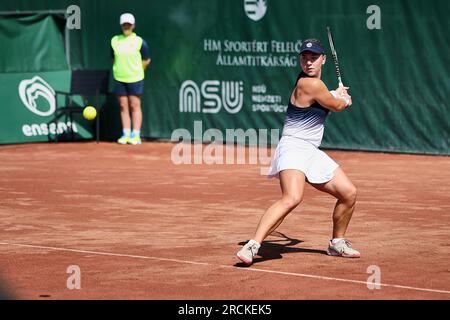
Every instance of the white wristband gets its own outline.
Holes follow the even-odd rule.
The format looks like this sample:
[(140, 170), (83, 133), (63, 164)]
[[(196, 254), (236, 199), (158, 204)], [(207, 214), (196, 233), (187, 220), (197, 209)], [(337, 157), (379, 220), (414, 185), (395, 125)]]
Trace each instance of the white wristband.
[[(350, 99), (342, 96), (340, 98), (339, 96), (339, 99), (345, 100), (343, 101), (346, 103), (345, 107), (347, 107), (349, 105), (350, 101)], [(337, 97), (338, 99), (337, 95), (335, 90), (331, 90), (330, 92), (336, 99)]]
[(350, 99), (345, 97), (341, 97), (342, 101), (343, 99), (346, 104), (345, 105), (346, 108), (349, 104), (350, 102)]

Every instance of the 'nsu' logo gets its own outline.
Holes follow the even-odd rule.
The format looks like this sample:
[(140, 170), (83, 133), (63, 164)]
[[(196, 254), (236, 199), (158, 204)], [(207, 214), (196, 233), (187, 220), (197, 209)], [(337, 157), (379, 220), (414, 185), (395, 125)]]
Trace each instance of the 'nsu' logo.
[(181, 86), (179, 94), (179, 108), (180, 112), (188, 112), (197, 113), (201, 112), (206, 113), (218, 113), (222, 107), (228, 112), (232, 114), (238, 113), (242, 109), (243, 103), (243, 82), (225, 81), (212, 80), (204, 81), (200, 87), (194, 82), (190, 80), (186, 80)]
[[(44, 80), (40, 76), (36, 76), (31, 79), (23, 80), (19, 83), (19, 95), (22, 101), (27, 108), (31, 111), (37, 115), (42, 116), (49, 116), (54, 113), (56, 108), (55, 93), (54, 89)], [(43, 110), (38, 106), (36, 102), (40, 96), (48, 102), (47, 110)]]

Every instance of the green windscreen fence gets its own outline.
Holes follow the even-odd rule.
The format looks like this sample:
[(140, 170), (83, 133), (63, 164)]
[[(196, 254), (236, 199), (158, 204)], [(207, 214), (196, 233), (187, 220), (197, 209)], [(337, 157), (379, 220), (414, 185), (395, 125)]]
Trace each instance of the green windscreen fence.
[(92, 125), (77, 114), (71, 118), (67, 116), (55, 118), (55, 112), (57, 104), (64, 105), (65, 100), (63, 96), (56, 97), (54, 92), (59, 91), (69, 92), (70, 86), (70, 78), (71, 74), (67, 61), (64, 38), (65, 22), (64, 15), (60, 15), (44, 13), (32, 13), (22, 14), (6, 14), (0, 15), (0, 107), (2, 115), (0, 119), (0, 143), (9, 143), (53, 141), (58, 134), (60, 140), (69, 139), (92, 138)]
[(62, 34), (65, 24), (63, 17), (59, 17), (55, 15), (41, 14), (17, 15), (8, 15), (0, 16), (0, 42), (2, 46), (0, 64), (0, 72), (4, 73), (66, 70), (68, 67), (65, 54)]
[[(146, 75), (145, 92), (142, 98), (144, 118), (142, 134), (147, 138), (170, 139), (176, 129), (184, 129), (194, 138), (199, 138), (209, 129), (215, 129), (216, 138), (226, 140), (235, 139), (233, 135), (227, 135), (227, 129), (244, 132), (277, 129), (281, 132), (286, 106), (299, 70), (297, 52), (302, 41), (308, 38), (319, 38), (327, 48), (328, 60), (323, 69), (322, 78), (330, 90), (338, 86), (329, 50), (326, 32), (327, 24), (333, 31), (344, 82), (350, 89), (353, 99), (353, 107), (341, 113), (333, 113), (328, 117), (322, 146), (328, 148), (435, 154), (449, 155), (450, 127), (448, 96), (450, 92), (449, 29), (449, 2), (445, 0), (380, 0), (375, 3), (368, 0), (225, 0), (86, 1), (21, 1), (3, 0), (0, 5), (0, 11), (54, 10), (76, 5), (81, 9), (81, 29), (69, 30), (71, 67), (79, 69), (103, 69), (111, 67), (110, 38), (120, 32), (119, 17), (121, 13), (130, 12), (136, 16), (136, 32), (148, 42), (152, 63)], [(115, 98), (108, 98), (101, 127), (105, 139), (114, 139), (120, 134), (119, 110)], [(39, 59), (27, 57), (38, 69), (52, 61), (50, 55)], [(0, 50), (0, 66), (7, 69), (9, 53)], [(25, 108), (19, 100), (13, 108)], [(11, 72), (3, 68), (0, 72)], [(0, 108), (6, 108), (3, 101)]]

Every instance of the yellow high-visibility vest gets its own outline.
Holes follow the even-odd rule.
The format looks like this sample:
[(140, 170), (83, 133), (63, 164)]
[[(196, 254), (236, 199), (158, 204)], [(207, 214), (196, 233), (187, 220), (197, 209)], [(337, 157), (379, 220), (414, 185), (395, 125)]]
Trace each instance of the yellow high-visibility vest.
[(143, 80), (145, 76), (142, 61), (142, 56), (140, 52), (143, 43), (143, 39), (134, 33), (126, 37), (123, 34), (114, 36), (111, 40), (111, 46), (114, 52), (114, 60), (113, 71), (114, 79), (121, 82), (130, 83), (137, 82)]

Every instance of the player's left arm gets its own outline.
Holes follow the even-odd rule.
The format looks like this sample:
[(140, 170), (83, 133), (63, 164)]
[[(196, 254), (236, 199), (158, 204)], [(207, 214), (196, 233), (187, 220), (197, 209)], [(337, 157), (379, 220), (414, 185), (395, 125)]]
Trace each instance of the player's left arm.
[(144, 71), (148, 68), (151, 62), (151, 58), (150, 58), (148, 45), (145, 40), (143, 40), (140, 52), (141, 52), (142, 59), (142, 63)]
[(338, 112), (342, 111), (351, 105), (352, 101), (350, 95), (342, 95), (344, 89), (336, 89), (340, 92), (330, 92), (321, 79), (313, 78), (303, 78), (298, 82), (297, 88), (300, 92), (300, 94), (303, 94), (311, 98), (312, 101), (316, 101), (322, 106), (334, 112)]

